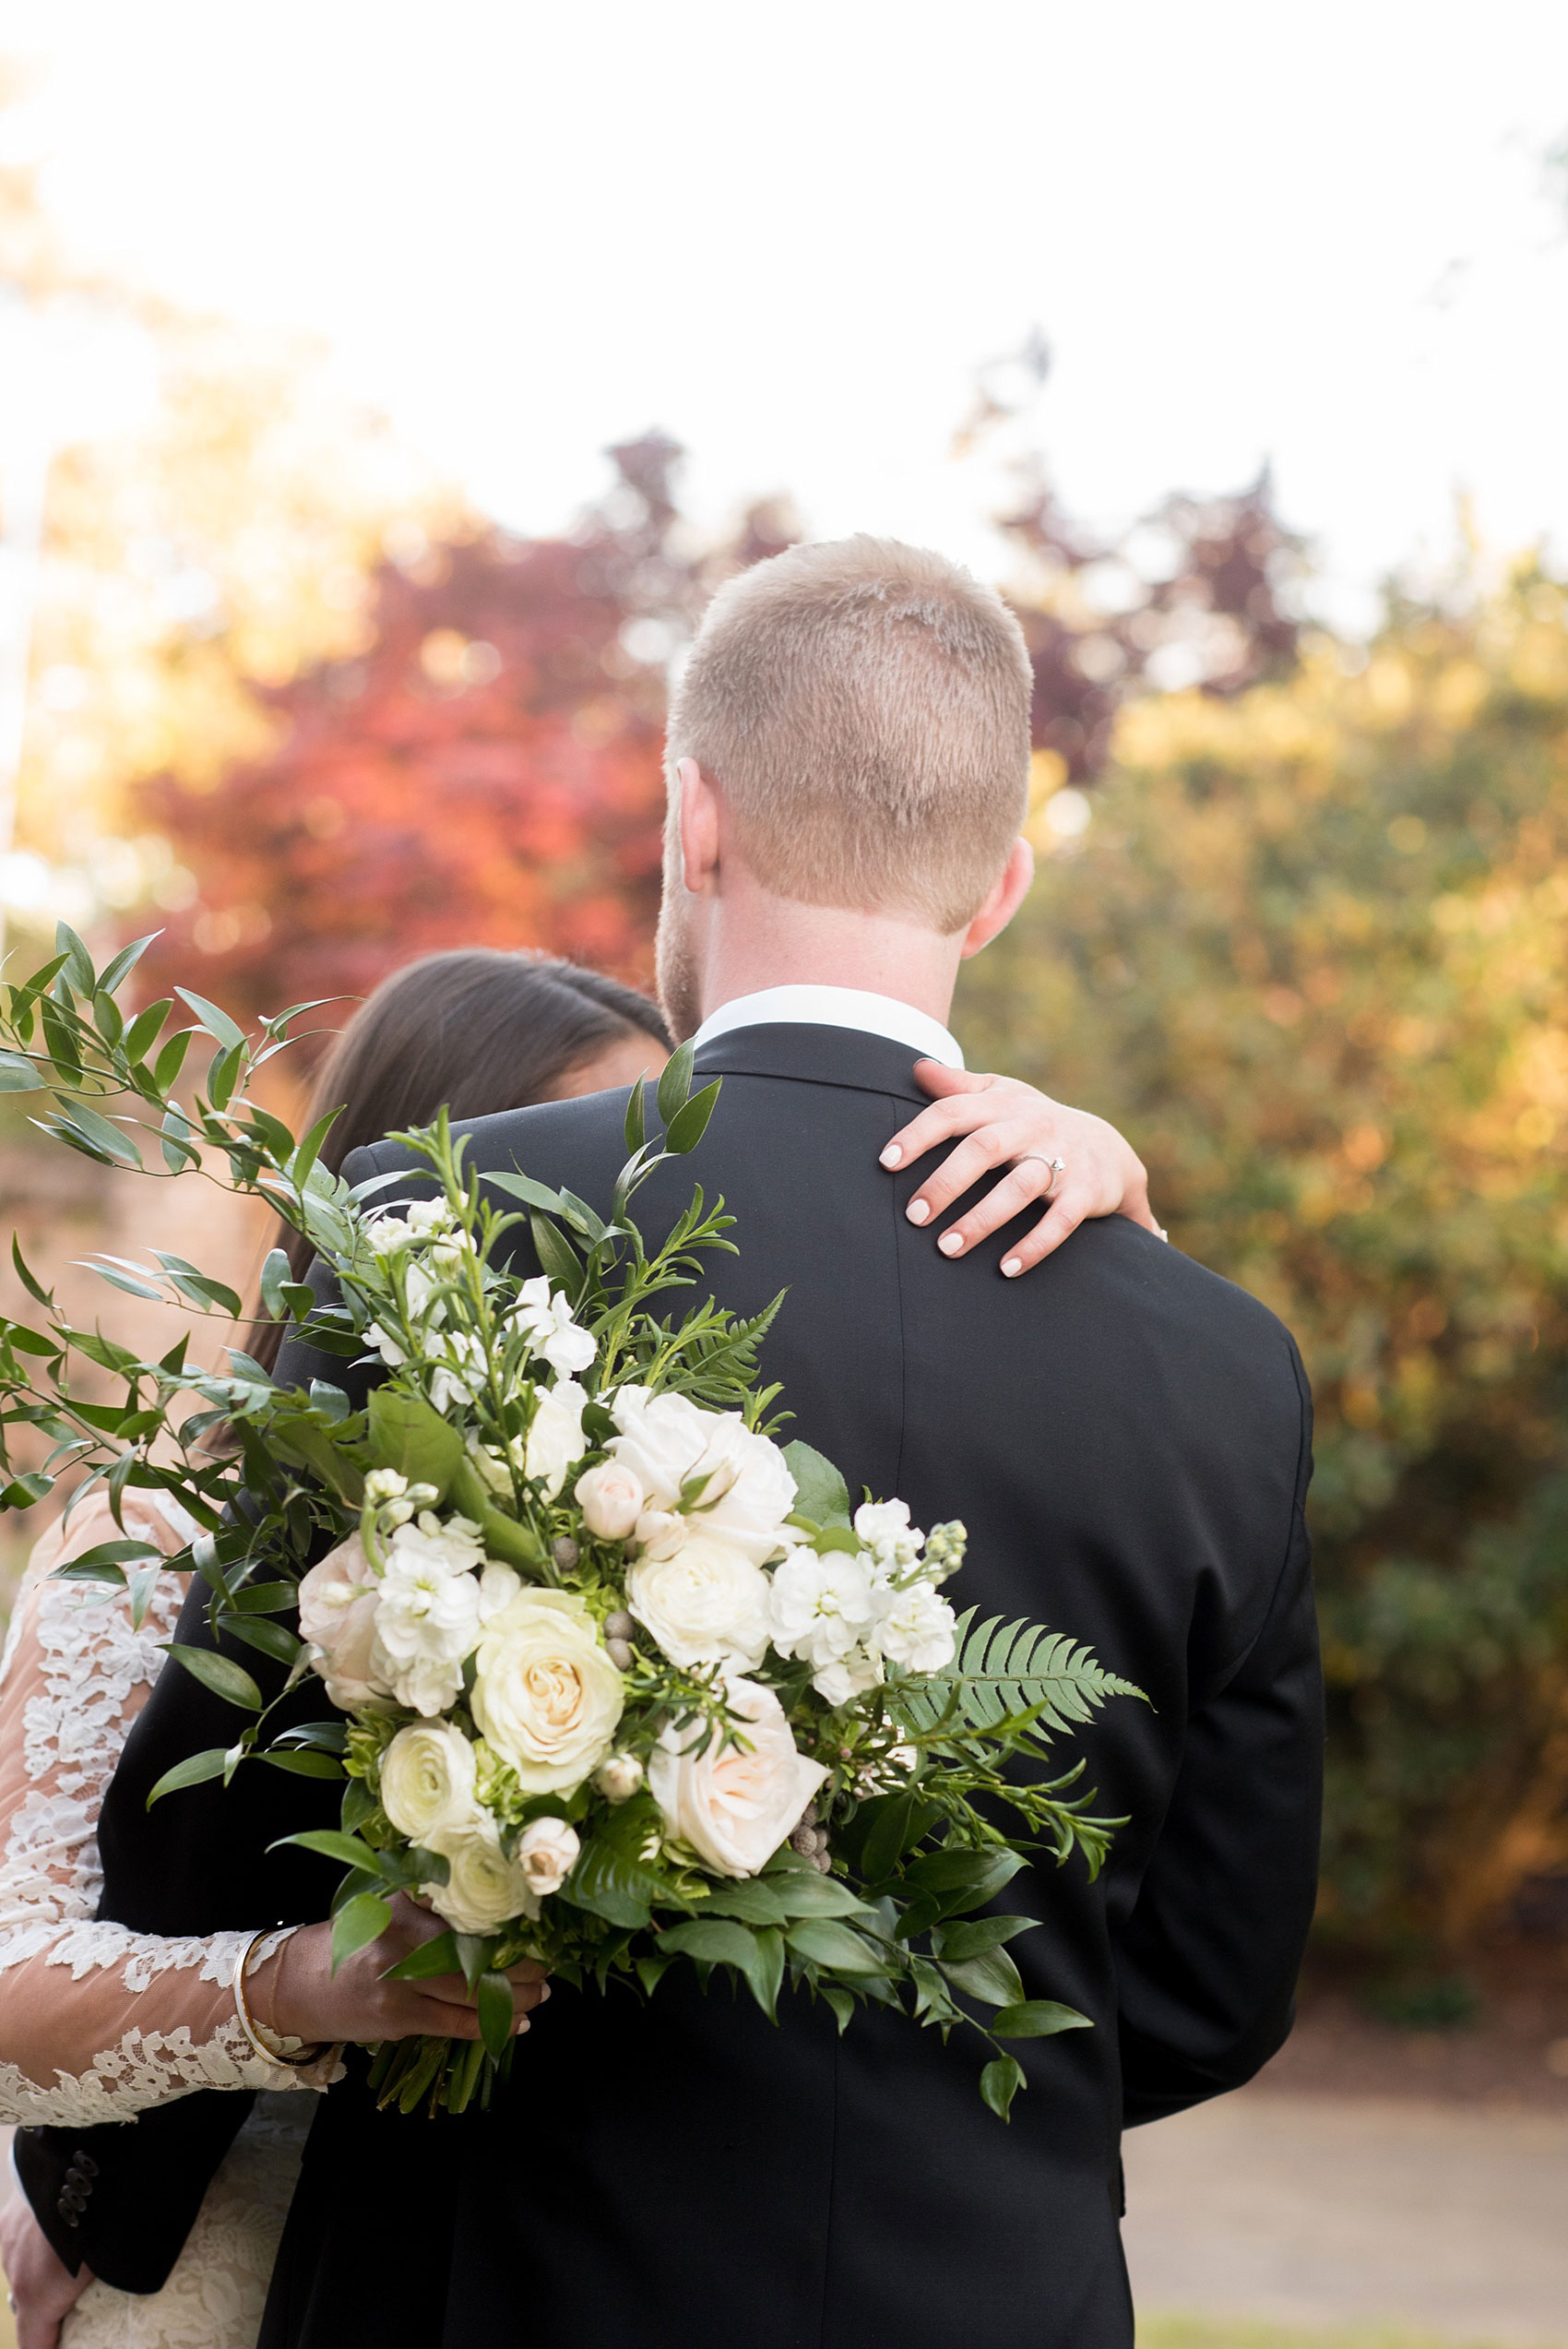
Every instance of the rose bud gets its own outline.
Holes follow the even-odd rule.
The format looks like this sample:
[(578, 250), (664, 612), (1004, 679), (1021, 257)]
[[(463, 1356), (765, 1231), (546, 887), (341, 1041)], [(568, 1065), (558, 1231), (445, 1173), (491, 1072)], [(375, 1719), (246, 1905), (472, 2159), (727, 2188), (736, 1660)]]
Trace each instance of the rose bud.
[(611, 1754), (595, 1773), (593, 1783), (597, 1790), (611, 1803), (624, 1802), (638, 1792), (644, 1782), (646, 1773), (643, 1763), (635, 1755), (622, 1752)]
[(644, 1486), (635, 1472), (614, 1460), (607, 1460), (588, 1470), (577, 1481), (574, 1492), (588, 1531), (599, 1539), (622, 1542), (631, 1535), (645, 1505)]
[(515, 1859), (533, 1894), (545, 1897), (557, 1891), (576, 1861), (581, 1844), (576, 1830), (565, 1821), (552, 1815), (534, 1819), (523, 1830), (516, 1845)]

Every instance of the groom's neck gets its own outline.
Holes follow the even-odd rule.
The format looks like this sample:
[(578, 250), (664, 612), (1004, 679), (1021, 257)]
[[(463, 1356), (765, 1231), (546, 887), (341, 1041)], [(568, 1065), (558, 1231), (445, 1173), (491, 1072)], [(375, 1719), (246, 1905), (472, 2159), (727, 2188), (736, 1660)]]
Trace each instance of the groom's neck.
[(842, 907), (810, 905), (761, 889), (748, 875), (739, 881), (726, 874), (723, 893), (708, 903), (698, 948), (698, 989), (703, 1018), (742, 996), (781, 985), (809, 984), (851, 988), (893, 997), (946, 1022), (960, 956), (961, 936), (946, 937), (898, 917)]

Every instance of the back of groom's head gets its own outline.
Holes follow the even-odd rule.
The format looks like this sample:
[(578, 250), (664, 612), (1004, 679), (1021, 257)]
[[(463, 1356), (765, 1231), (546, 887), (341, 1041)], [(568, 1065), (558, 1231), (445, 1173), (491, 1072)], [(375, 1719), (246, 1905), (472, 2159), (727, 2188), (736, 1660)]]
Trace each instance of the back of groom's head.
[(941, 554), (866, 536), (800, 546), (739, 574), (712, 599), (673, 698), (669, 729), (670, 773), (689, 757), (723, 791), (747, 864), (766, 889), (805, 902), (903, 913), (944, 935), (968, 925), (1003, 869), (1027, 808), (1031, 673), (1020, 626), (997, 595)]

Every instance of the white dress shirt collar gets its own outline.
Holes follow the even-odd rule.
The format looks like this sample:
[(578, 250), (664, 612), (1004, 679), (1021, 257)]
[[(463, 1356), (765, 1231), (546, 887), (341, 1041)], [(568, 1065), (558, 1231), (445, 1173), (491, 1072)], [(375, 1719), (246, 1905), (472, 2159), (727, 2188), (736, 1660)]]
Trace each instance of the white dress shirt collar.
[(932, 1016), (901, 1000), (868, 991), (815, 984), (778, 985), (742, 996), (724, 1003), (703, 1022), (692, 1042), (698, 1049), (720, 1035), (747, 1027), (778, 1024), (803, 1024), (837, 1027), (881, 1035), (948, 1066), (964, 1068), (964, 1054), (951, 1032)]

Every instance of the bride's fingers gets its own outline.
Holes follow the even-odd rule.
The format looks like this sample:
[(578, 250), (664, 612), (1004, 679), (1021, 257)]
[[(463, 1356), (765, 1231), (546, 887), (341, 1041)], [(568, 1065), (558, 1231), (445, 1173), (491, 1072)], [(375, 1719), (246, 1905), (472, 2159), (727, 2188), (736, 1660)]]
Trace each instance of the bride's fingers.
[(892, 1137), (881, 1154), (880, 1163), (890, 1171), (911, 1164), (935, 1148), (956, 1137), (982, 1128), (997, 1121), (1004, 1104), (997, 1099), (971, 1093), (934, 1103), (920, 1113)]
[(1087, 1210), (1069, 1197), (1052, 1202), (1049, 1214), (1043, 1217), (1025, 1238), (1011, 1247), (1004, 1258), (1000, 1269), (1004, 1278), (1016, 1279), (1043, 1260), (1068, 1238), (1085, 1219)]
[(1049, 1165), (1031, 1156), (1004, 1174), (968, 1211), (942, 1233), (936, 1245), (943, 1255), (953, 1259), (969, 1253), (980, 1243), (1013, 1222), (1035, 1200), (1046, 1201), (1053, 1178)]
[(992, 1124), (958, 1141), (908, 1202), (904, 1212), (911, 1222), (928, 1225), (992, 1171), (1021, 1159), (1028, 1167), (1038, 1164), (1037, 1159), (1023, 1157), (1032, 1147), (1028, 1134), (1005, 1125)]

